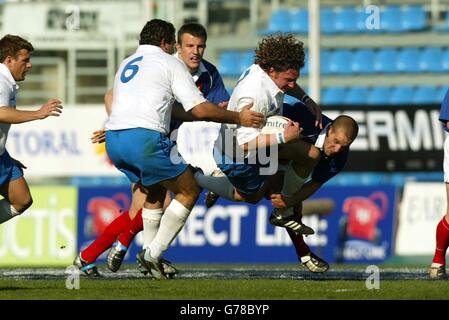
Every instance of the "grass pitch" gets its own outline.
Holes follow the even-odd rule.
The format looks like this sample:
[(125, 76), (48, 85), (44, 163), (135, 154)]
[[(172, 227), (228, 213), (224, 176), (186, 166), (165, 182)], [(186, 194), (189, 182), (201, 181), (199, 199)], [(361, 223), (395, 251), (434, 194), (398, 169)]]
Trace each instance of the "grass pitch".
[[(426, 272), (427, 266), (402, 267), (385, 265), (379, 267), (378, 281), (378, 289), (375, 275), (366, 271), (366, 266), (332, 265), (330, 270), (323, 274), (313, 274), (301, 266), (295, 265), (207, 265), (178, 265), (180, 272), (177, 278), (165, 281), (156, 281), (143, 276), (132, 266), (124, 266), (123, 270), (114, 274), (101, 267), (100, 271), (105, 276), (99, 279), (92, 279), (80, 276), (78, 284), (69, 281), (64, 268), (0, 268), (0, 299), (13, 299), (100, 300), (269, 300), (296, 300), (300, 299), (315, 300), (335, 299), (342, 300), (351, 299), (378, 300), (401, 299), (413, 300), (436, 299), (449, 299), (449, 281), (428, 280)], [(68, 289), (66, 283), (72, 286), (80, 288)]]

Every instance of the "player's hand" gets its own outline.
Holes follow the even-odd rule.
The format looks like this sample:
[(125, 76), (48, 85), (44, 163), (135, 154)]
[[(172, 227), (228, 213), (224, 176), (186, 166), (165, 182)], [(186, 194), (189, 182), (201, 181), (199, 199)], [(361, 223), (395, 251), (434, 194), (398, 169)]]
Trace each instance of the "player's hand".
[(251, 102), (242, 109), (239, 113), (239, 125), (246, 127), (251, 127), (258, 128), (262, 126), (264, 122), (264, 118), (263, 114), (258, 112), (252, 111), (249, 109), (253, 106), (253, 102)]
[(319, 129), (323, 129), (322, 116), (322, 110), (320, 106), (312, 99), (310, 97), (306, 100), (305, 104), (310, 111), (316, 116), (315, 126), (321, 128)]
[(101, 143), (105, 142), (105, 134), (106, 130), (105, 129), (101, 129), (93, 132), (91, 137), (91, 141), (93, 144), (97, 143), (101, 144)]
[(226, 101), (218, 103), (218, 106), (223, 109), (227, 109), (229, 101)]
[(55, 99), (51, 99), (38, 110), (37, 111), (36, 110), (38, 119), (44, 119), (50, 116), (58, 116), (61, 114), (63, 107), (60, 100)]
[(304, 129), (300, 127), (298, 122), (295, 122), (290, 120), (286, 126), (284, 130), (284, 136), (285, 142), (291, 142), (289, 141), (295, 140), (299, 138), (301, 133), (303, 130)]
[(271, 197), (271, 202), (273, 207), (278, 208), (285, 208), (290, 207), (295, 205), (294, 200), (292, 197), (284, 196), (286, 195), (276, 194), (272, 194)]

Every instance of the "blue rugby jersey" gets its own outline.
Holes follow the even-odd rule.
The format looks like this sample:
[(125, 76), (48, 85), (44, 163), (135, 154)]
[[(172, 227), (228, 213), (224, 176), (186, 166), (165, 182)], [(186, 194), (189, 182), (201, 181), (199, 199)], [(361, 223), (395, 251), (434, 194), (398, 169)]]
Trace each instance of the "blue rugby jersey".
[(443, 123), (443, 127), (446, 132), (449, 132), (449, 130), (446, 125), (446, 124), (449, 120), (449, 90), (448, 90), (445, 95), (444, 99), (441, 106), (439, 120)]
[[(312, 144), (315, 144), (320, 133), (325, 134), (327, 133), (328, 125), (333, 121), (325, 115), (322, 116), (323, 120), (323, 127), (327, 127), (324, 132), (319, 128), (315, 126), (315, 117), (303, 103), (299, 102), (293, 105), (283, 103), (283, 116), (287, 117), (294, 121), (299, 122), (300, 126), (304, 129), (302, 133), (304, 140)], [(349, 149), (345, 149), (345, 150), (331, 157), (325, 157), (324, 152), (322, 155), (317, 165), (312, 172), (312, 180), (322, 184), (328, 181), (342, 170), (347, 161)]]

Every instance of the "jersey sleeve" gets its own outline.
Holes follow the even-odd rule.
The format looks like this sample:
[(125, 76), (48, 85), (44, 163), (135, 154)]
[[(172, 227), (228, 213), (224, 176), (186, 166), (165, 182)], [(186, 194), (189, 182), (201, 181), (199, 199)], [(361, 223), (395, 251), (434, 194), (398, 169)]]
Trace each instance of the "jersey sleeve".
[(9, 86), (6, 82), (2, 81), (0, 81), (0, 107), (5, 106), (9, 106), (10, 102), (10, 98), (11, 90)]
[(194, 82), (192, 76), (188, 72), (185, 66), (181, 62), (177, 60), (173, 60), (172, 91), (176, 100), (181, 103), (183, 107), (186, 112), (190, 110), (194, 107), (201, 103), (206, 101), (203, 95), (198, 89)]
[[(268, 109), (266, 101), (261, 99), (258, 99), (254, 97), (245, 97), (238, 100), (238, 111), (240, 111), (247, 105), (252, 102), (255, 104), (251, 108), (251, 110), (260, 112), (266, 116), (267, 111)], [(259, 128), (254, 128), (239, 126), (237, 129), (237, 141), (239, 145), (242, 145), (249, 142), (253, 140), (259, 136), (261, 131)]]
[(320, 160), (314, 169), (312, 173), (312, 180), (319, 183), (323, 184), (332, 178), (340, 172), (344, 167), (347, 161), (349, 151), (345, 149), (345, 151), (330, 158), (326, 159), (322, 156)]

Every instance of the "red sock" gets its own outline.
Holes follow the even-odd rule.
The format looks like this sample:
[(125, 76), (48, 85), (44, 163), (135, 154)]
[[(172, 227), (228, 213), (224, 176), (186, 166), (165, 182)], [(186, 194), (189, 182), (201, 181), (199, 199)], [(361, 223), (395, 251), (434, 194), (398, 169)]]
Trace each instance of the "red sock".
[(128, 224), (131, 221), (129, 217), (128, 211), (125, 211), (108, 225), (104, 231), (91, 245), (81, 252), (81, 256), (83, 260), (92, 263), (105, 251), (114, 243), (117, 237), (123, 230)]
[(288, 229), (287, 230), (287, 231), (295, 247), (298, 258), (300, 258), (304, 256), (310, 252), (310, 250), (309, 246), (305, 243), (302, 235), (301, 234), (297, 234), (292, 231)]
[(438, 223), (436, 231), (436, 247), (435, 254), (433, 259), (433, 263), (436, 263), (444, 265), (446, 264), (446, 260), (445, 257), (447, 249), (449, 245), (449, 223), (444, 216), (441, 221)]
[(139, 209), (134, 219), (128, 223), (127, 227), (123, 230), (125, 231), (121, 233), (118, 238), (119, 242), (124, 246), (129, 247), (130, 244), (134, 238), (137, 234), (138, 233), (143, 230), (143, 228), (142, 209)]

